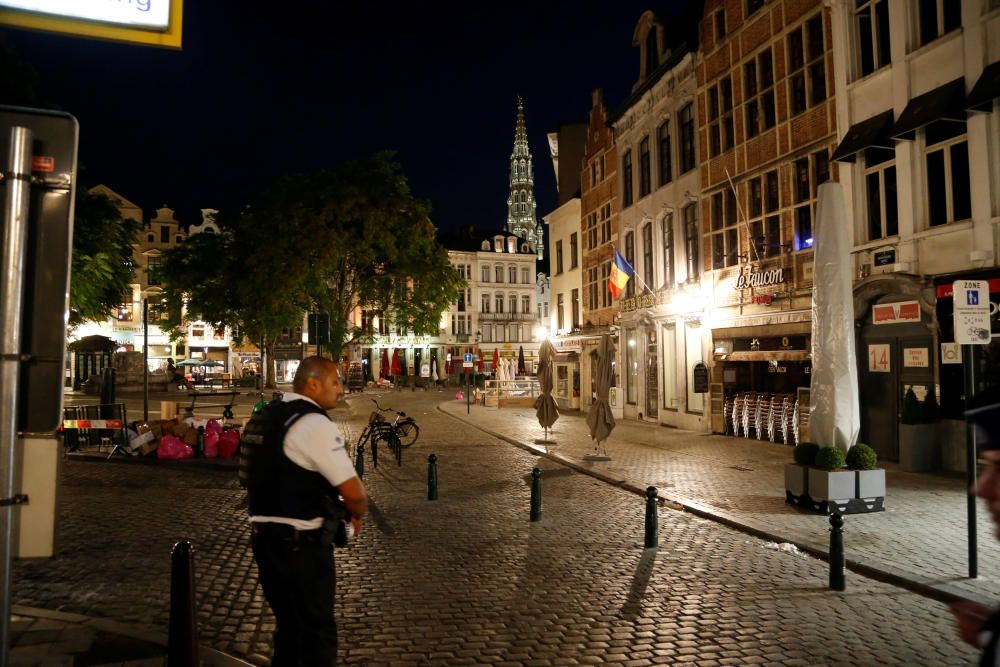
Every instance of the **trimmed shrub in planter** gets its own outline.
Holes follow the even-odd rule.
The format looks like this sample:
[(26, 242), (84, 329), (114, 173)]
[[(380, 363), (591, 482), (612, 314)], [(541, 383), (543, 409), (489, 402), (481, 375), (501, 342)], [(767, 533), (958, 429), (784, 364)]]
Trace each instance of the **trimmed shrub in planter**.
[(786, 502), (793, 504), (800, 504), (803, 497), (808, 497), (808, 470), (815, 462), (816, 454), (819, 450), (818, 444), (810, 443), (801, 443), (794, 448), (793, 455), (795, 463), (785, 463), (785, 472)]
[(873, 449), (864, 443), (858, 443), (849, 450), (846, 458), (847, 466), (856, 471), (856, 498), (869, 502), (880, 501), (885, 495), (885, 470), (877, 468), (877, 455)]
[(830, 501), (848, 502), (854, 497), (856, 478), (855, 472), (844, 469), (846, 463), (844, 454), (837, 448), (829, 446), (821, 448), (817, 454), (815, 467), (809, 469), (808, 489), (811, 499), (816, 503), (826, 503)]
[(849, 450), (846, 456), (845, 461), (847, 467), (856, 470), (872, 470), (876, 468), (877, 460), (877, 454), (872, 448), (863, 443), (858, 443)]

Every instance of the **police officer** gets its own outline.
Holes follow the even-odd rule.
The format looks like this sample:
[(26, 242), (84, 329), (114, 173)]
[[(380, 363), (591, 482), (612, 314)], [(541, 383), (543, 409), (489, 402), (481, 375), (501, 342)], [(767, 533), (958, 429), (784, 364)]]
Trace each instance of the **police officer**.
[(273, 667), (336, 665), (337, 637), (334, 615), (335, 571), (332, 544), (337, 526), (343, 535), (343, 520), (351, 523), (357, 535), (368, 507), (368, 496), (346, 452), (342, 434), (326, 414), (344, 394), (337, 365), (328, 359), (315, 356), (302, 360), (293, 381), (294, 392), (287, 392), (255, 415), (247, 426), (241, 451), (241, 482), (247, 487), (253, 551), (262, 588), (276, 619)]
[[(1000, 389), (991, 389), (977, 396), (969, 403), (966, 418), (976, 426), (976, 442), (982, 471), (976, 482), (974, 493), (984, 500), (993, 522), (997, 535), (1000, 539)], [(979, 665), (993, 667), (1000, 665), (1000, 609), (992, 609), (976, 602), (961, 602), (950, 605), (956, 621), (961, 639), (983, 650)]]

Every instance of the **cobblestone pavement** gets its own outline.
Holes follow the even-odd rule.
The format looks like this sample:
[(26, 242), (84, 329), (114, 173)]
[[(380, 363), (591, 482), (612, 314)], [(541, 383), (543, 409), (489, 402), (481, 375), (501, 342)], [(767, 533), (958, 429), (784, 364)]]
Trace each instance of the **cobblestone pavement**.
[[(376, 506), (359, 539), (338, 554), (337, 610), (344, 663), (362, 665), (553, 665), (606, 664), (931, 665), (970, 664), (975, 654), (956, 639), (946, 607), (899, 588), (849, 573), (846, 593), (828, 592), (826, 564), (811, 557), (767, 548), (765, 542), (685, 512), (660, 509), (660, 549), (642, 550), (644, 503), (639, 497), (467, 427), (435, 409), (441, 393), (394, 393), (385, 400), (415, 417), (421, 425), (421, 440), (405, 452), (402, 468), (383, 458), (377, 471), (368, 466), (365, 477)], [(61, 488), (59, 553), (55, 559), (16, 565), (15, 602), (21, 604), (105, 617), (162, 630), (167, 620), (168, 552), (175, 539), (192, 538), (197, 548), (199, 618), (204, 643), (266, 665), (273, 622), (258, 588), (234, 472), (190, 466), (109, 464), (67, 461)], [(543, 521), (529, 524), (529, 472), (536, 465), (543, 470)], [(426, 501), (427, 454), (439, 456), (439, 501)], [(364, 421), (365, 404), (355, 399), (356, 415), (342, 420), (355, 435)]]
[[(825, 552), (828, 546), (828, 522), (824, 517), (785, 505), (783, 465), (791, 460), (791, 448), (783, 444), (698, 433), (620, 419), (606, 446), (612, 461), (589, 463), (582, 458), (595, 452), (583, 412), (561, 414), (549, 436), (556, 444), (543, 449), (552, 455), (635, 487), (657, 486), (661, 495), (708, 513)], [(884, 463), (887, 473), (886, 512), (846, 516), (845, 521), (845, 542), (848, 558), (941, 592), (988, 602), (1000, 597), (1000, 546), (984, 507), (977, 507), (979, 579), (968, 579), (966, 496), (965, 476), (905, 473), (894, 463)], [(442, 404), (442, 410), (468, 423), (528, 445), (542, 435), (532, 408), (487, 408), (473, 405), (469, 416), (465, 404), (452, 401)]]

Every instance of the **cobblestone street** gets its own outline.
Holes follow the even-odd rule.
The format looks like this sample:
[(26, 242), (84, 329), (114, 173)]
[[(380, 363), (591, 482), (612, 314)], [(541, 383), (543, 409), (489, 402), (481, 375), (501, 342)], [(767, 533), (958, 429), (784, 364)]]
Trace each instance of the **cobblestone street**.
[[(360, 538), (337, 554), (337, 612), (344, 662), (362, 665), (546, 665), (609, 664), (928, 665), (971, 664), (976, 654), (957, 640), (948, 610), (938, 602), (850, 573), (845, 594), (827, 591), (827, 564), (808, 556), (766, 548), (765, 542), (684, 512), (660, 509), (660, 549), (642, 550), (644, 501), (634, 494), (576, 472), (473, 429), (435, 409), (447, 394), (402, 392), (385, 396), (383, 403), (410, 413), (421, 426), (420, 441), (405, 452), (401, 469), (385, 456), (374, 471), (369, 460), (365, 480), (376, 505)], [(174, 541), (189, 537), (197, 547), (199, 617), (203, 644), (267, 665), (273, 621), (257, 585), (236, 471), (191, 466), (110, 464), (69, 460), (63, 469), (58, 556), (51, 560), (16, 565), (15, 603), (91, 615), (164, 629), (167, 621), (169, 550)], [(529, 524), (529, 473), (536, 465), (543, 470), (543, 521)], [(439, 455), (440, 500), (426, 501), (427, 454)], [(368, 413), (365, 397), (355, 397), (355, 415), (342, 421), (355, 438)]]

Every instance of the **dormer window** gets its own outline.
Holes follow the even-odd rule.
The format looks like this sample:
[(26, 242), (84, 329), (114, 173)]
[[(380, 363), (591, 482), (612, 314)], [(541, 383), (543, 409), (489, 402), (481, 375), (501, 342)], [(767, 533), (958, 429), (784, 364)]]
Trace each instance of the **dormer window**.
[(484, 240), (482, 243), (481, 249), (484, 251), (489, 251), (490, 249), (490, 245), (488, 240)]
[(524, 253), (529, 253), (530, 251), (530, 247), (527, 243), (523, 243), (521, 246), (521, 252)]
[(494, 237), (494, 252), (503, 252), (503, 237), (499, 235)]
[(653, 25), (647, 34), (645, 47), (646, 65), (646, 76), (649, 77), (659, 64), (657, 40), (657, 28)]
[(507, 252), (514, 254), (516, 253), (516, 239), (513, 237), (509, 237), (507, 240)]

